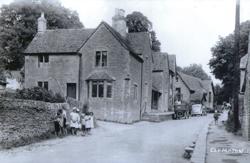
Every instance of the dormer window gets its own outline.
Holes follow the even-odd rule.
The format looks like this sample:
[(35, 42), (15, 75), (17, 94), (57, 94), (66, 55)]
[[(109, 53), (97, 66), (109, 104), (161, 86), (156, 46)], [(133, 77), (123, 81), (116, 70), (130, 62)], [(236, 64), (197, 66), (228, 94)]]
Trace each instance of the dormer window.
[(95, 65), (97, 67), (107, 67), (107, 51), (96, 51), (96, 55), (95, 60), (96, 58), (95, 62), (96, 60)]

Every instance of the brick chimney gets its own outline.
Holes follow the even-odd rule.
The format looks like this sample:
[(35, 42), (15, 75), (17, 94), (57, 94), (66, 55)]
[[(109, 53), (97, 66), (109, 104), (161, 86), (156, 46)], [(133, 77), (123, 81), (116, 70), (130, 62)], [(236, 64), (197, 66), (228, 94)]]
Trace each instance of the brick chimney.
[(40, 17), (38, 19), (38, 32), (45, 32), (47, 29), (47, 21), (44, 16), (44, 13), (42, 12)]
[(125, 11), (122, 9), (115, 9), (115, 14), (112, 18), (112, 27), (124, 37), (126, 37), (127, 31), (126, 21), (125, 16)]

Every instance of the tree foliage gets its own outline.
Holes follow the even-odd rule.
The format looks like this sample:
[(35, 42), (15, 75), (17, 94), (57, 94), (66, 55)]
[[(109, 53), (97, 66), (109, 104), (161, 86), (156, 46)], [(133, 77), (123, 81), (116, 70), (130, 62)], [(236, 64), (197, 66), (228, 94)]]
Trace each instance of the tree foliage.
[[(219, 39), (216, 43), (211, 49), (212, 55), (212, 57), (209, 62), (209, 65), (212, 71), (216, 78), (221, 80), (223, 85), (223, 91), (226, 95), (228, 100), (230, 98), (232, 94), (233, 80), (233, 71), (234, 73), (233, 66), (233, 55), (235, 50), (234, 47), (234, 42), (235, 38), (233, 33), (232, 33), (225, 37), (219, 37)], [(243, 22), (240, 26), (240, 57), (245, 56), (243, 55), (247, 54), (248, 48), (248, 39), (250, 28), (250, 21), (245, 21), (247, 22)]]
[(24, 57), (22, 53), (27, 46), (33, 38), (37, 31), (37, 20), (40, 16), (43, 11), (47, 20), (47, 25), (48, 29), (67, 28), (82, 28), (83, 26), (79, 19), (78, 14), (74, 11), (72, 11), (64, 7), (56, 0), (51, 1), (47, 0), (39, 0), (35, 1), (23, 0), (18, 0), (8, 5), (3, 5), (0, 9), (0, 58), (4, 63), (7, 69), (19, 69), (23, 67), (24, 61)]
[(127, 15), (126, 19), (126, 23), (128, 28), (128, 32), (132, 33), (133, 32), (149, 32), (151, 36), (152, 46), (152, 50), (157, 52), (160, 51), (160, 47), (161, 43), (160, 42), (157, 38), (156, 36), (156, 32), (153, 30), (152, 29), (152, 22), (145, 16), (141, 13), (136, 11), (132, 13)]
[(222, 105), (224, 101), (227, 101), (227, 98), (225, 92), (224, 94), (224, 90), (223, 87), (217, 84), (214, 86), (214, 100), (215, 104), (220, 105)]
[(194, 76), (195, 77), (199, 78), (203, 80), (207, 80), (211, 79), (209, 75), (203, 70), (202, 65), (198, 64), (190, 64), (190, 66), (184, 67), (179, 69), (183, 72), (183, 73)]

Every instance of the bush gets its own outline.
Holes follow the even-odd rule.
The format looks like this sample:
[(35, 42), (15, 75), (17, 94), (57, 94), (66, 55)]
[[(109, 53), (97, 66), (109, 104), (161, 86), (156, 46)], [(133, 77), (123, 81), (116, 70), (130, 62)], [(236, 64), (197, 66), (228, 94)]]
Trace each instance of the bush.
[(21, 99), (34, 100), (49, 102), (54, 103), (60, 103), (65, 102), (65, 99), (58, 93), (55, 94), (51, 91), (49, 91), (43, 88), (39, 87), (34, 87), (32, 88), (26, 88), (21, 90), (17, 90), (15, 96), (15, 98)]

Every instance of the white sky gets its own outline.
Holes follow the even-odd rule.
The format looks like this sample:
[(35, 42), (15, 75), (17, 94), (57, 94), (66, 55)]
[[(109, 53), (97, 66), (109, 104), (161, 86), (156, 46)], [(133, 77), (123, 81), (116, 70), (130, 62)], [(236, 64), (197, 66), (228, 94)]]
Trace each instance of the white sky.
[[(234, 31), (235, 11), (235, 0), (61, 0), (63, 6), (78, 11), (80, 19), (86, 28), (95, 28), (103, 20), (111, 24), (111, 19), (114, 14), (114, 8), (121, 8), (125, 10), (127, 15), (128, 14), (134, 11), (139, 11), (149, 18), (149, 19), (153, 24), (153, 28), (156, 32), (158, 38), (162, 44), (161, 46), (162, 51), (177, 55), (177, 64), (182, 67), (194, 63), (201, 64), (207, 73), (210, 73), (208, 62), (211, 57), (210, 49), (215, 44), (218, 39), (218, 36), (225, 36)], [(250, 0), (241, 0), (241, 22), (250, 19)], [(13, 0), (0, 0), (0, 5), (9, 3)]]

